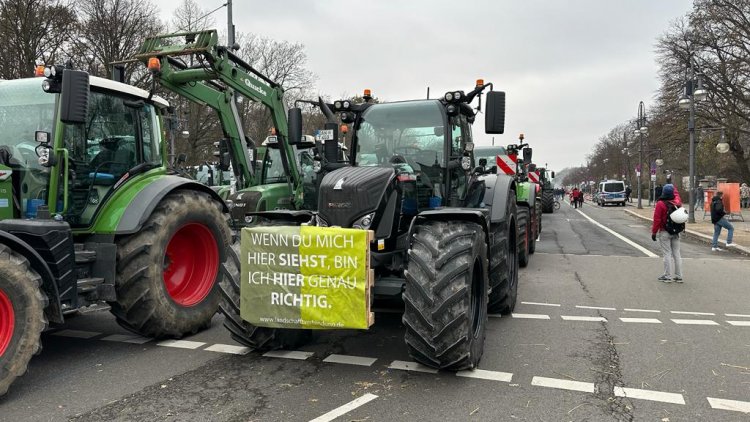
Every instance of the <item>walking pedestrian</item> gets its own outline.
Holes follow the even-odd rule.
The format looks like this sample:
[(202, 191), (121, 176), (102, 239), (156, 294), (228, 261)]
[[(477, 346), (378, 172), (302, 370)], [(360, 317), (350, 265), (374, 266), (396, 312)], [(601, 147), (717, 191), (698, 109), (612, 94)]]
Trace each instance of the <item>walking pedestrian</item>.
[(631, 200), (630, 196), (632, 192), (632, 190), (630, 186), (628, 185), (625, 190), (625, 199), (629, 204), (631, 201)]
[(662, 194), (655, 205), (651, 233), (651, 237), (653, 241), (657, 241), (662, 251), (664, 268), (664, 272), (657, 280), (667, 283), (674, 281), (678, 283), (683, 283), (679, 233), (675, 234), (670, 234), (667, 230), (667, 222), (669, 206), (671, 203), (676, 208), (681, 207), (681, 199), (676, 189), (672, 184), (665, 184), (662, 189)]
[(704, 207), (704, 191), (702, 186), (698, 185), (695, 189), (694, 193), (695, 195), (695, 207), (694, 211), (699, 209), (703, 209)]
[(740, 188), (741, 208), (750, 208), (750, 187), (748, 187), (747, 183), (742, 183), (741, 187)]
[(571, 194), (570, 199), (576, 209), (578, 208), (578, 198), (580, 194), (580, 192), (576, 186), (572, 191)]
[(722, 228), (727, 229), (727, 237), (726, 244), (727, 248), (735, 246), (732, 242), (734, 227), (727, 219), (723, 203), (723, 191), (717, 191), (712, 199), (711, 208), (711, 220), (714, 225), (714, 234), (712, 240), (712, 251), (723, 251), (718, 245), (718, 241)]

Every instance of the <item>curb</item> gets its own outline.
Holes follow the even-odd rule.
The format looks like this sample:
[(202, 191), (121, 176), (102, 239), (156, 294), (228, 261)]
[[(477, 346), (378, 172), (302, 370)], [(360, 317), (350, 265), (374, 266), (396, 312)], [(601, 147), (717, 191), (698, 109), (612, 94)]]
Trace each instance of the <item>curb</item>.
[[(685, 229), (685, 234), (689, 237), (710, 245), (712, 242), (712, 236), (711, 236), (692, 230)], [(726, 248), (725, 250), (746, 256), (750, 256), (750, 248), (742, 246), (737, 245), (731, 248)], [(649, 222), (653, 222), (653, 219), (639, 214), (636, 212), (625, 209), (624, 211), (633, 216)]]

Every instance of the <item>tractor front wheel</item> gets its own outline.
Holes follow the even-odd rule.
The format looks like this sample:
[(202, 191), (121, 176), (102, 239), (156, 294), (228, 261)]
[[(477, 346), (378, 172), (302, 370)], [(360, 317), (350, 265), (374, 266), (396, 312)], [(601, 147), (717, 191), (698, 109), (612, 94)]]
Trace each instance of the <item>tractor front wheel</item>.
[(483, 228), (477, 224), (465, 222), (430, 221), (416, 226), (406, 270), (406, 289), (403, 295), (405, 309), (402, 320), (406, 328), (405, 340), (411, 357), (422, 364), (441, 369), (456, 370), (475, 368), (483, 353), (487, 315), (488, 292), (489, 288), (487, 246)]
[(530, 260), (530, 254), (529, 249), (530, 237), (532, 236), (531, 229), (531, 218), (528, 207), (522, 205), (522, 206), (518, 208), (518, 228), (519, 232), (518, 241), (518, 247), (519, 265), (523, 268), (527, 266)]
[(0, 396), (4, 395), (14, 380), (26, 372), (28, 364), (33, 355), (41, 351), (40, 333), (47, 327), (47, 322), (44, 312), (47, 302), (47, 297), (41, 292), (41, 284), (42, 280), (38, 273), (32, 269), (28, 261), (22, 256), (15, 253), (6, 245), (0, 244)]
[(158, 205), (139, 232), (118, 240), (116, 288), (117, 302), (111, 303), (112, 311), (120, 325), (143, 336), (160, 338), (165, 337), (179, 337), (197, 332), (209, 326), (213, 316), (218, 310), (221, 295), (218, 285), (221, 278), (220, 266), (226, 256), (231, 237), (221, 205), (206, 193), (193, 191), (179, 191), (167, 195)]

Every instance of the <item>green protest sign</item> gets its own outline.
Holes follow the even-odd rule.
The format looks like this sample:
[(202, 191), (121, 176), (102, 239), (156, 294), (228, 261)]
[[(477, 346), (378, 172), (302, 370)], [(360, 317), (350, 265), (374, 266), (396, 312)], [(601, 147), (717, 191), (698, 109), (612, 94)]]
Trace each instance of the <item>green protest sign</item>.
[(371, 325), (373, 318), (370, 310), (369, 231), (330, 227), (298, 226), (245, 227), (241, 233), (241, 317), (253, 325), (278, 328), (297, 328), (328, 329), (345, 328), (366, 329)]

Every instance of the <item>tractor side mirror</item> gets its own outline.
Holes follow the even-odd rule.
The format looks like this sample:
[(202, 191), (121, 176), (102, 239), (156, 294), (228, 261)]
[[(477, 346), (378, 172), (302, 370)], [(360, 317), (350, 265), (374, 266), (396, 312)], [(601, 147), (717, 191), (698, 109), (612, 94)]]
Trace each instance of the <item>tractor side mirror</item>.
[(289, 108), (288, 117), (288, 128), (289, 132), (288, 143), (292, 145), (295, 145), (300, 143), (302, 139), (302, 113), (301, 108), (297, 107)]
[(554, 179), (555, 177), (555, 173), (553, 170), (551, 173), (551, 178)]
[(499, 91), (490, 91), (487, 95), (486, 99), (485, 118), (485, 132), (488, 134), (504, 134), (505, 112), (505, 92)]
[(324, 154), (325, 160), (329, 163), (337, 163), (339, 159), (338, 130), (339, 128), (337, 123), (326, 123), (324, 131), (320, 132), (322, 135), (321, 139), (324, 143)]
[(87, 72), (68, 69), (64, 69), (62, 77), (62, 87), (60, 99), (60, 119), (63, 123), (74, 124), (81, 124), (86, 123), (87, 119), (90, 86), (89, 85), (89, 75)]
[(478, 165), (483, 168), (485, 168), (487, 165), (487, 159), (485, 158), (480, 158), (478, 162)]
[(526, 147), (527, 148), (523, 148), (523, 160), (524, 164), (531, 164), (532, 158), (532, 148)]
[(218, 151), (215, 151), (214, 154), (218, 159), (218, 166), (221, 171), (228, 171), (230, 166), (231, 162), (229, 151), (229, 139), (224, 138), (219, 141), (214, 143), (214, 147), (218, 147)]

